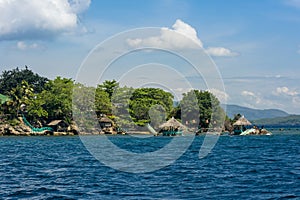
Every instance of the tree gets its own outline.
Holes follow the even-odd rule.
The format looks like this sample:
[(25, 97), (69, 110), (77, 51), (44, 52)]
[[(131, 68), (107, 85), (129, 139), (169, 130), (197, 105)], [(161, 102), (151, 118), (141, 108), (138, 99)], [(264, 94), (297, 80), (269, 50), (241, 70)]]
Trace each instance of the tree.
[(156, 105), (152, 106), (148, 112), (149, 114), (149, 116), (151, 120), (151, 126), (157, 129), (161, 125), (165, 122), (167, 117), (166, 114), (164, 107), (160, 105)]
[(14, 70), (3, 71), (1, 75), (0, 76), (0, 93), (8, 95), (12, 89), (22, 85), (22, 81), (26, 81), (33, 88), (33, 92), (36, 93), (40, 93), (44, 88), (44, 87), (48, 80), (47, 78), (39, 76), (38, 74), (34, 73), (25, 66), (25, 69), (19, 70), (19, 68), (13, 69)]
[[(199, 118), (199, 125), (203, 128), (207, 128), (211, 126), (215, 127), (222, 126), (226, 115), (223, 109), (221, 108), (219, 100), (211, 93), (207, 91), (193, 90), (185, 94), (183, 94), (183, 98), (180, 104), (182, 117), (185, 118), (196, 119), (198, 114)], [(198, 108), (194, 106), (198, 104)], [(187, 115), (189, 116), (184, 116)]]
[(31, 100), (32, 100), (34, 95), (32, 86), (25, 81), (22, 81), (21, 84), (14, 88), (13, 87), (9, 93), (10, 100), (6, 102), (7, 106), (7, 110), (5, 112), (6, 114), (10, 114), (10, 118), (12, 119), (17, 118), (19, 112), (21, 108), (21, 104), (23, 106), (31, 104)]
[(42, 104), (43, 109), (48, 113), (48, 120), (61, 119), (65, 120), (65, 121), (70, 123), (70, 122), (72, 118), (72, 95), (74, 83), (73, 80), (65, 78), (57, 77), (57, 78), (48, 82), (45, 86), (45, 90), (40, 93), (37, 98), (37, 99), (44, 100)]
[(112, 103), (112, 114), (114, 115), (114, 119), (117, 125), (125, 129), (129, 129), (135, 126), (130, 116), (129, 112), (129, 108), (130, 98), (131, 98), (134, 91), (135, 90), (131, 87), (124, 86), (126, 87), (119, 87), (115, 90), (111, 99)]
[[(96, 112), (97, 112), (96, 106), (97, 108), (97, 98), (95, 98), (95, 88), (93, 87), (88, 87), (78, 83), (76, 83), (73, 88), (72, 110), (72, 116), (76, 122), (77, 127), (81, 129), (79, 130), (85, 132), (90, 132), (97, 128), (98, 123), (96, 123), (97, 121), (97, 117), (95, 113)], [(107, 93), (104, 92), (107, 97)], [(99, 98), (101, 98), (100, 95)]]
[(115, 80), (109, 81), (110, 80), (105, 80), (100, 86), (99, 84), (97, 88), (102, 89), (106, 92), (108, 93), (110, 100), (115, 90), (119, 87), (119, 83)]
[(176, 117), (181, 120), (183, 124), (191, 126), (198, 126), (200, 118), (200, 114), (202, 108), (203, 111), (203, 107), (199, 102), (198, 96), (196, 95), (195, 90), (193, 90), (183, 94), (183, 97), (179, 105), (176, 109)]
[(139, 125), (145, 125), (145, 123), (149, 123), (150, 121), (149, 110), (150, 110), (152, 106), (161, 105), (165, 111), (166, 112), (166, 116), (169, 116), (173, 106), (173, 95), (161, 89), (157, 88), (138, 88), (140, 89), (135, 89), (130, 99), (129, 106), (129, 111), (130, 115), (134, 122), (135, 122)]
[(27, 106), (27, 118), (31, 120), (31, 121), (35, 121), (43, 119), (46, 120), (48, 117), (48, 112), (44, 109), (44, 105), (46, 104), (47, 99), (42, 98), (42, 96), (40, 95), (35, 95), (31, 100), (29, 104)]
[(101, 85), (98, 85), (98, 86), (95, 91), (95, 106), (96, 112), (98, 116), (101, 114), (111, 114), (112, 110), (112, 105), (110, 100), (109, 93), (106, 92)]

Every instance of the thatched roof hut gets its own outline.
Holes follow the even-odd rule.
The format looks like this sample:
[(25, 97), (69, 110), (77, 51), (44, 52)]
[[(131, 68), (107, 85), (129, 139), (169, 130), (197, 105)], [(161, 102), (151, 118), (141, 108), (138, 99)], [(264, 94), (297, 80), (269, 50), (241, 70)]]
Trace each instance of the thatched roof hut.
[(164, 130), (168, 130), (183, 129), (184, 127), (184, 125), (183, 125), (173, 117), (166, 122), (159, 126), (159, 128), (163, 129)]
[(232, 125), (237, 126), (247, 126), (252, 125), (250, 121), (249, 121), (243, 116), (241, 117)]
[(99, 120), (99, 121), (101, 128), (110, 127), (114, 126), (113, 125), (113, 121), (107, 117), (103, 115)]

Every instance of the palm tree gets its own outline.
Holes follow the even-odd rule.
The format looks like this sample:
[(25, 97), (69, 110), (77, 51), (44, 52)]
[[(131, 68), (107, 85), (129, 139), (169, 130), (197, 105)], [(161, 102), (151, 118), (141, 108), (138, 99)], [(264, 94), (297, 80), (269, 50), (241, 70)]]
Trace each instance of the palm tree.
[(23, 80), (21, 85), (14, 88), (9, 92), (10, 100), (6, 102), (8, 111), (7, 109), (8, 114), (11, 114), (13, 119), (14, 118), (17, 117), (21, 107), (24, 107), (24, 105), (28, 105), (33, 98), (34, 96), (33, 90), (32, 86), (27, 83), (29, 82), (24, 81)]

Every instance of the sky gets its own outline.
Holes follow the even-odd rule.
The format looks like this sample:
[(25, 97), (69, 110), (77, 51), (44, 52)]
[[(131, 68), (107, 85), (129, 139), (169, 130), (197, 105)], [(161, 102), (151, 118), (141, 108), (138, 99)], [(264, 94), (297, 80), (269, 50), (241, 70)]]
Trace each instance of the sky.
[[(253, 0), (249, 1), (231, 0), (226, 1), (210, 0), (97, 0), (0, 0), (0, 67), (1, 71), (27, 66), (36, 73), (51, 79), (59, 76), (76, 79), (80, 68), (91, 51), (107, 41), (115, 42), (114, 47), (118, 44), (114, 39), (126, 31), (139, 28), (156, 27), (152, 36), (145, 31), (142, 36), (132, 34), (126, 40), (127, 44), (131, 49), (149, 45), (154, 45), (181, 53), (183, 49), (193, 49), (189, 43), (174, 33), (178, 32), (194, 42), (206, 55), (203, 62), (210, 61), (210, 72), (218, 75), (224, 85), (222, 89), (216, 77), (207, 88), (219, 97), (222, 103), (233, 104), (261, 109), (275, 108), (280, 109), (292, 114), (300, 114), (300, 0)], [(120, 65), (142, 66), (131, 74), (150, 75), (154, 69), (157, 76), (170, 73), (177, 74), (168, 82), (164, 83), (171, 90), (183, 93), (200, 80), (191, 78), (194, 72), (184, 64), (172, 57), (170, 63), (164, 60), (171, 54), (159, 53), (160, 57), (154, 54), (151, 58), (158, 58), (154, 61), (162, 65), (137, 62), (148, 53), (140, 52), (139, 56), (132, 53), (127, 61), (119, 60), (119, 64), (112, 65), (111, 71), (115, 73), (121, 71)], [(119, 78), (126, 77), (131, 80), (130, 84), (138, 83), (138, 79), (131, 76), (123, 69), (123, 74), (119, 73)], [(189, 82), (174, 81), (174, 77), (183, 78)], [(165, 65), (176, 65), (173, 70)], [(219, 87), (212, 86), (217, 81)], [(201, 68), (204, 74), (206, 69)], [(130, 71), (130, 67), (125, 68)]]

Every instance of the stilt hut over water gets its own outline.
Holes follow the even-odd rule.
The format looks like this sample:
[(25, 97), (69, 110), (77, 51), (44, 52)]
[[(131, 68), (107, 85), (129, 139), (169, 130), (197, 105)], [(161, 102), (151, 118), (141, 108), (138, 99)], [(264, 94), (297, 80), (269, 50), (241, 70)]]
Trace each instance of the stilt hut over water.
[(183, 125), (173, 117), (166, 122), (159, 126), (160, 130), (161, 129), (160, 133), (161, 132), (163, 136), (171, 136), (182, 135), (182, 131), (184, 127), (184, 125)]
[(241, 117), (233, 124), (234, 128), (234, 135), (240, 135), (242, 132), (246, 130), (246, 126), (248, 126), (252, 125), (250, 121), (249, 121), (243, 116)]

